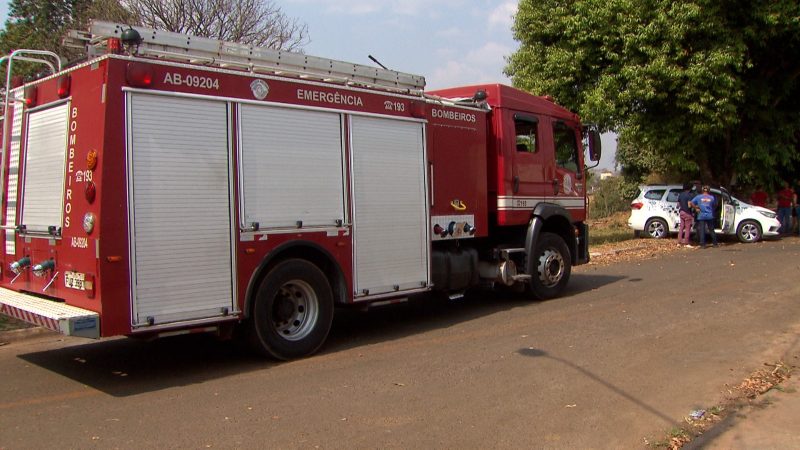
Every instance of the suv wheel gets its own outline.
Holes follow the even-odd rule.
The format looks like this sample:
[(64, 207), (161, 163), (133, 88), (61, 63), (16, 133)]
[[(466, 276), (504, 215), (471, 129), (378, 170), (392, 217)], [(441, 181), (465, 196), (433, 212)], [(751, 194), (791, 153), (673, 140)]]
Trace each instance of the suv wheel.
[(738, 227), (737, 232), (737, 236), (741, 243), (751, 243), (758, 242), (761, 238), (761, 234), (762, 234), (760, 225), (756, 222), (751, 220), (746, 220), (741, 223)]
[(646, 235), (652, 238), (658, 239), (665, 238), (669, 231), (667, 223), (663, 219), (657, 218), (652, 218), (647, 221), (645, 225), (645, 231)]

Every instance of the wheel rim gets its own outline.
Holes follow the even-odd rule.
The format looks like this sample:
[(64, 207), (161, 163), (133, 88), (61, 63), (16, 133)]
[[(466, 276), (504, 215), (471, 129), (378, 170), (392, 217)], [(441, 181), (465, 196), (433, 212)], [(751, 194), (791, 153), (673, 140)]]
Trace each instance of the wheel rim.
[(549, 248), (544, 250), (539, 259), (538, 272), (540, 280), (545, 287), (551, 287), (556, 285), (564, 277), (565, 265), (564, 260), (561, 254), (553, 248)]
[(648, 233), (651, 237), (655, 238), (659, 238), (663, 237), (665, 233), (665, 229), (664, 224), (659, 221), (651, 221), (648, 226)]
[(314, 329), (319, 316), (319, 299), (315, 292), (307, 282), (300, 280), (292, 280), (283, 284), (275, 295), (272, 313), (273, 326), (280, 336), (287, 340), (296, 341), (304, 338)]
[(759, 238), (759, 231), (757, 225), (750, 223), (746, 223), (742, 225), (740, 233), (742, 239), (748, 242), (753, 242)]

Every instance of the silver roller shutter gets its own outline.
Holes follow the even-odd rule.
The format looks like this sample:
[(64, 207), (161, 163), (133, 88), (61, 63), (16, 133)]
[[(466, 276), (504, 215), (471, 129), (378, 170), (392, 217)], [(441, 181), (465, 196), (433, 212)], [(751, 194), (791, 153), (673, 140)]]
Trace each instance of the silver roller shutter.
[(223, 102), (142, 94), (128, 94), (128, 146), (131, 235), (134, 325), (157, 324), (219, 316), (234, 310), (234, 262), (232, 250), (231, 179), (227, 104)]
[(429, 247), (426, 192), (424, 134), (423, 123), (368, 117), (352, 117), (351, 132), (354, 209), (355, 278), (356, 296), (379, 294), (420, 288), (428, 283), (428, 260)]
[(23, 201), (22, 213), (20, 223), (26, 226), (28, 231), (37, 232), (47, 232), (50, 226), (61, 227), (63, 218), (63, 205), (69, 104), (63, 103), (54, 107), (29, 113), (28, 120), (24, 172)]
[[(18, 198), (21, 137), (22, 129), (22, 115), (23, 93), (21, 89), (14, 93), (14, 114), (11, 128), (8, 169), (7, 203), (6, 210), (6, 225), (17, 225), (17, 212)], [(6, 254), (12, 255), (16, 255), (16, 232), (11, 229), (6, 229)]]
[(258, 222), (260, 229), (295, 228), (301, 221), (303, 227), (335, 226), (338, 221), (344, 222), (343, 147), (341, 115), (336, 113), (251, 105), (242, 105), (240, 110), (241, 132), (241, 161), (243, 177), (243, 205), (244, 217), (242, 225), (246, 228)]

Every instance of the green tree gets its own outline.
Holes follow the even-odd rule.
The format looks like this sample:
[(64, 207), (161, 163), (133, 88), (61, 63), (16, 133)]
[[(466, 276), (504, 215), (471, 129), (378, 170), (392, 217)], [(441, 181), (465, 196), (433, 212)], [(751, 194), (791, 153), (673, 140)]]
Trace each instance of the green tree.
[(521, 0), (514, 24), (514, 36), (522, 45), (509, 59), (506, 70), (516, 86), (540, 94), (547, 94), (604, 128), (619, 131), (622, 150), (616, 157), (626, 172), (640, 173), (654, 170), (728, 183), (737, 178), (740, 183), (767, 182), (780, 176), (780, 168), (798, 164), (797, 138), (800, 133), (800, 8), (796, 0), (705, 0), (683, 1), (661, 0)]
[[(84, 29), (91, 18), (128, 22), (130, 15), (117, 0), (12, 0), (9, 5), (9, 15), (4, 28), (0, 33), (0, 51), (4, 56), (16, 49), (29, 49), (50, 50), (62, 57), (64, 63), (83, 56), (83, 51), (62, 46), (62, 40), (69, 29)], [(42, 65), (22, 63), (15, 63), (14, 74), (30, 77), (43, 69)], [(1, 72), (4, 80), (6, 66), (4, 65)]]
[[(85, 56), (83, 50), (62, 46), (62, 40), (69, 29), (86, 29), (91, 19), (97, 19), (187, 33), (199, 36), (216, 38), (284, 50), (300, 51), (308, 41), (307, 25), (287, 16), (272, 0), (195, 0), (190, 2), (177, 0), (11, 0), (9, 7), (9, 17), (0, 35), (0, 52), (4, 55), (15, 49), (37, 49), (54, 51), (66, 62)], [(14, 74), (30, 77), (43, 69), (41, 65), (15, 62)], [(0, 73), (5, 80), (5, 65)]]

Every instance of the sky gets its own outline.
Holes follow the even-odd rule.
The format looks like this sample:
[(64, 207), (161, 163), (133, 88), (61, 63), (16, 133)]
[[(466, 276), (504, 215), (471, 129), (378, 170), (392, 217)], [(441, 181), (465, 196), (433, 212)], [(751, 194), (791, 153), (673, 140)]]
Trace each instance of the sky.
[[(366, 65), (375, 65), (367, 56), (371, 55), (388, 68), (425, 77), (428, 90), (478, 83), (502, 83), (511, 85), (511, 80), (503, 74), (507, 56), (519, 47), (511, 32), (512, 21), (517, 7), (517, 0), (274, 0), (286, 15), (307, 24), (311, 41), (303, 48), (306, 54)], [(614, 168), (615, 135), (604, 135), (603, 143), (604, 155), (599, 168)], [(1, 0), (0, 15), (4, 24), (9, 2)]]

